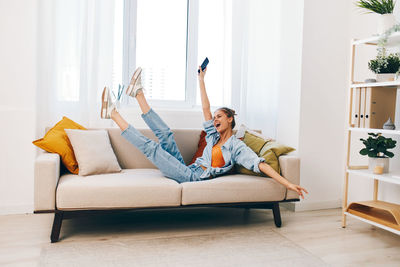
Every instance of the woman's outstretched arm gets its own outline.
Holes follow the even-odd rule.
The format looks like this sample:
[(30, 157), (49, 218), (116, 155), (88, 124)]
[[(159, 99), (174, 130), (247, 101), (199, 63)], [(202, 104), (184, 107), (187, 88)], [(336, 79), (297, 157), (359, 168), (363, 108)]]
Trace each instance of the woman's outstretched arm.
[(291, 183), (274, 170), (273, 168), (264, 162), (260, 162), (262, 163), (259, 163), (259, 168), (261, 172), (272, 178), (283, 185), (288, 189), (297, 192), (304, 200), (304, 196), (303, 192), (308, 193), (306, 189), (298, 185)]
[(200, 66), (199, 65), (199, 69), (200, 73), (199, 72), (198, 76), (200, 91), (202, 105), (203, 113), (205, 120), (208, 121), (212, 119), (212, 116), (210, 108), (210, 104), (206, 91), (204, 79), (205, 73), (206, 75), (207, 67), (203, 72), (202, 70)]

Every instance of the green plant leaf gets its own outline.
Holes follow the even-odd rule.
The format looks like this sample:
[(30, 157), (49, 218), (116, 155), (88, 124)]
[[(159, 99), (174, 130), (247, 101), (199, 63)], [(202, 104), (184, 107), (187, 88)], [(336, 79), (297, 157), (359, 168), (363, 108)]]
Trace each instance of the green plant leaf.
[(395, 154), (389, 151), (386, 151), (384, 154), (389, 157), (392, 158), (394, 155)]
[(380, 145), (377, 147), (377, 151), (383, 153), (386, 151), (386, 147), (382, 145)]
[(356, 2), (356, 6), (357, 6), (362, 9), (368, 10), (371, 13), (385, 14), (393, 12), (394, 6), (393, 0), (360, 0)]
[(374, 134), (376, 133), (368, 133), (369, 137), (366, 140), (362, 138), (360, 138), (360, 142), (361, 140), (365, 146), (366, 147), (362, 149), (358, 152), (362, 155), (367, 155), (370, 157), (381, 157), (385, 155), (392, 157), (395, 155), (391, 152), (386, 151), (395, 147), (397, 141), (392, 139), (393, 138), (389, 138), (383, 137), (381, 133)]
[(368, 155), (369, 150), (366, 148), (364, 148), (359, 151), (360, 154), (366, 156), (364, 155)]

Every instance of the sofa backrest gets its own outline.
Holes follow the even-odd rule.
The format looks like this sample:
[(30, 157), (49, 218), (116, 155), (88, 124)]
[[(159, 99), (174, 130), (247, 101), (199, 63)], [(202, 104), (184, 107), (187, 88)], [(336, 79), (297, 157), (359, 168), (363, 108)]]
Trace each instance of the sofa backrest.
[[(121, 136), (121, 130), (117, 128), (107, 128), (112, 146), (122, 169), (130, 168), (156, 168), (136, 147)], [(191, 160), (197, 149), (201, 131), (201, 129), (172, 129), (175, 140), (186, 164), (190, 163)], [(147, 137), (158, 142), (157, 139), (150, 129), (138, 129), (142, 134)]]
[[(125, 169), (138, 168), (156, 168), (136, 147), (121, 136), (121, 129), (114, 127), (116, 128), (105, 128), (108, 132), (110, 139), (110, 141), (121, 168)], [(187, 166), (197, 150), (200, 136), (202, 129), (171, 129), (174, 135), (175, 140)], [(157, 138), (150, 129), (138, 129), (143, 135), (158, 142)], [(89, 128), (89, 130), (97, 130), (100, 128)], [(45, 133), (51, 128), (46, 126)], [(236, 130), (232, 133), (235, 134)]]

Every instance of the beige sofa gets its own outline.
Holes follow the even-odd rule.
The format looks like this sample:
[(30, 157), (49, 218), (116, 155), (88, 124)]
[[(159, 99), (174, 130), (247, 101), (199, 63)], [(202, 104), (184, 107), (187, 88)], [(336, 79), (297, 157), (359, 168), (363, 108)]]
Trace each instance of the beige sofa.
[[(47, 212), (55, 212), (53, 227), (51, 235), (51, 242), (58, 242), (62, 219), (77, 213), (89, 213), (94, 210), (109, 210), (167, 208), (176, 207), (184, 208), (188, 207), (207, 206), (254, 208), (265, 208), (273, 210), (275, 223), (277, 227), (281, 226), (279, 202), (298, 201), (298, 195), (269, 178), (237, 174), (227, 175), (208, 180), (196, 182), (179, 183), (163, 176), (159, 170), (137, 149), (120, 135), (120, 130), (115, 128), (108, 129), (111, 143), (120, 165), (123, 170), (119, 173), (88, 176), (84, 177), (67, 173), (60, 175), (60, 160), (59, 155), (50, 153), (43, 153), (38, 156), (35, 162), (34, 203), (34, 213)], [(173, 131), (178, 146), (186, 163), (190, 161), (196, 151), (201, 129), (180, 129)], [(295, 156), (286, 155), (279, 158), (283, 176), (293, 183), (299, 184), (299, 177), (300, 159)], [(140, 132), (156, 141), (157, 139), (150, 130), (145, 129)]]

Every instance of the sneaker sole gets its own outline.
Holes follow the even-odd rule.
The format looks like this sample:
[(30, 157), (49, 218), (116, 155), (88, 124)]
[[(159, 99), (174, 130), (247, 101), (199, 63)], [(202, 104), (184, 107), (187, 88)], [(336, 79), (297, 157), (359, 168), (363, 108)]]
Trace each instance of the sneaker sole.
[(107, 92), (107, 88), (105, 87), (102, 94), (102, 101), (101, 114), (101, 118), (106, 119), (108, 104), (107, 106), (108, 100), (107, 96), (108, 96)]
[(137, 79), (141, 73), (142, 72), (142, 68), (140, 66), (134, 73), (131, 79), (131, 81), (126, 91), (126, 94), (131, 95), (132, 92), (134, 88), (134, 86), (136, 83)]

